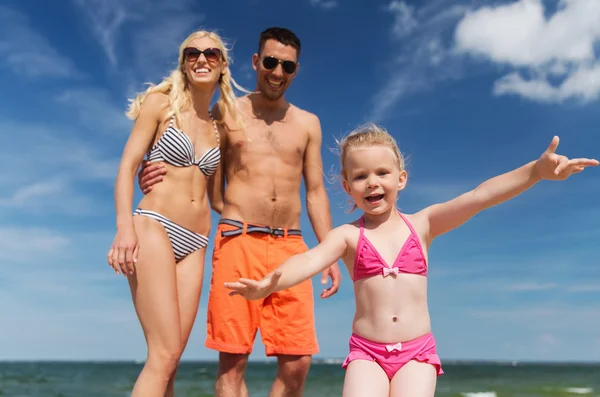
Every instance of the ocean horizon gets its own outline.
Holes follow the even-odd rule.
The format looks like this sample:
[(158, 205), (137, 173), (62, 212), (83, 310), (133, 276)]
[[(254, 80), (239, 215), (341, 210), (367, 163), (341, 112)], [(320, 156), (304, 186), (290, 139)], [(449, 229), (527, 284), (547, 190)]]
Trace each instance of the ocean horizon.
[[(586, 362), (545, 362), (493, 360), (447, 360), (442, 363), (445, 373), (438, 378), (436, 396), (445, 397), (600, 397), (600, 363)], [(24, 360), (0, 360), (0, 396), (21, 397), (128, 397), (143, 365), (143, 361), (127, 360), (42, 360), (38, 361)], [(175, 386), (176, 397), (212, 397), (217, 370), (217, 360), (183, 360), (180, 365)], [(342, 358), (317, 358), (313, 362), (308, 376), (304, 396), (321, 397), (341, 396), (345, 371), (341, 368)], [(275, 359), (254, 359), (249, 362), (245, 379), (251, 396), (267, 396), (277, 371)]]
[[(528, 365), (544, 365), (553, 366), (572, 365), (591, 366), (600, 365), (600, 360), (508, 360), (504, 359), (500, 360), (490, 359), (442, 359), (442, 364), (461, 365), (474, 365), (478, 364), (487, 365), (505, 365), (509, 366)], [(36, 359), (15, 359), (5, 358), (0, 360), (0, 364), (5, 363), (25, 363), (29, 362), (34, 363), (137, 363), (144, 362), (144, 360), (134, 359)], [(346, 356), (342, 357), (312, 357), (312, 364), (333, 364), (342, 363)], [(217, 363), (219, 359), (186, 359), (179, 361), (182, 363)], [(271, 363), (276, 361), (276, 357), (258, 358), (253, 358), (250, 355), (249, 362), (256, 363)]]

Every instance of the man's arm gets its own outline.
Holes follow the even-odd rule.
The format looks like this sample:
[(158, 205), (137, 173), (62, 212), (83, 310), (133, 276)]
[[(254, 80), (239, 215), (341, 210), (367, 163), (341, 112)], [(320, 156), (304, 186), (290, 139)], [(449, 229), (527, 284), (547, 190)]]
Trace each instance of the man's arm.
[[(208, 181), (207, 192), (212, 210), (221, 215), (224, 205), (224, 194), (226, 174), (225, 154), (227, 143), (228, 123), (229, 121), (227, 116), (220, 125), (219, 131), (220, 133), (220, 142), (221, 160), (215, 172)], [(221, 120), (222, 116), (219, 106), (215, 105), (212, 109), (211, 112), (216, 120)]]
[(210, 204), (212, 210), (221, 215), (224, 205), (224, 190), (225, 186), (224, 165), (224, 160), (222, 156), (221, 161), (215, 172), (211, 177), (208, 182), (207, 187), (207, 192)]
[[(332, 228), (331, 216), (329, 202), (323, 179), (323, 167), (321, 153), (322, 134), (320, 122), (316, 116), (312, 114), (308, 116), (310, 120), (309, 124), (309, 136), (304, 157), (304, 167), (303, 171), (306, 191), (306, 207), (311, 224), (318, 241), (321, 242)], [(332, 286), (322, 292), (321, 297), (325, 298), (337, 293), (341, 279), (341, 274), (337, 263), (324, 271), (321, 280), (322, 284), (326, 284), (329, 275), (332, 279)]]
[(312, 114), (308, 140), (304, 158), (303, 173), (305, 182), (306, 194), (306, 205), (308, 214), (315, 234), (320, 243), (332, 228), (332, 224), (328, 196), (324, 185), (323, 176), (323, 167), (321, 153), (322, 134), (319, 119)]

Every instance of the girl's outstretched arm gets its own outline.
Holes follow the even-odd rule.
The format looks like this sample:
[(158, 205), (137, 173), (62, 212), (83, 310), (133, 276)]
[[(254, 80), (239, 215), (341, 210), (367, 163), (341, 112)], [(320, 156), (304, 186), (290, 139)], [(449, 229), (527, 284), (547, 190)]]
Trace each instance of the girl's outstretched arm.
[(486, 181), (473, 190), (447, 202), (430, 206), (421, 212), (428, 218), (429, 228), (429, 243), (436, 237), (452, 230), (463, 224), (476, 214), (486, 209), (511, 199), (527, 190), (542, 179), (555, 180), (565, 180), (571, 175), (583, 171), (585, 167), (598, 165), (598, 160), (583, 158), (571, 159), (555, 153), (560, 139), (555, 136), (546, 150), (539, 159), (507, 173), (497, 176)]
[(292, 287), (312, 277), (328, 268), (338, 260), (343, 257), (347, 247), (346, 236), (348, 225), (343, 225), (328, 232), (322, 242), (312, 249), (306, 252), (291, 257), (276, 269), (259, 281), (242, 278), (235, 282), (226, 282), (225, 287), (232, 290), (232, 295), (241, 295), (250, 300), (260, 299), (266, 297), (272, 293)]

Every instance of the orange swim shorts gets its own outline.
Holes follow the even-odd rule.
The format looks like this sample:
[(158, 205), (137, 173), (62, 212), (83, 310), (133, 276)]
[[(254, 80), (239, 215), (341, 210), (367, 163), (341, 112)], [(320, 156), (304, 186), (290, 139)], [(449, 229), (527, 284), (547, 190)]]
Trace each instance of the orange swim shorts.
[(313, 355), (319, 351), (315, 329), (313, 287), (310, 279), (292, 288), (274, 293), (262, 300), (249, 301), (240, 296), (229, 296), (230, 291), (224, 287), (224, 282), (235, 281), (240, 278), (261, 279), (291, 256), (308, 250), (299, 231), (294, 230), (275, 229), (259, 225), (253, 225), (223, 218), (219, 224), (215, 238), (212, 264), (213, 268), (208, 302), (206, 347), (217, 351), (238, 354), (249, 354), (252, 350), (257, 331), (259, 328), (267, 356), (286, 355)]

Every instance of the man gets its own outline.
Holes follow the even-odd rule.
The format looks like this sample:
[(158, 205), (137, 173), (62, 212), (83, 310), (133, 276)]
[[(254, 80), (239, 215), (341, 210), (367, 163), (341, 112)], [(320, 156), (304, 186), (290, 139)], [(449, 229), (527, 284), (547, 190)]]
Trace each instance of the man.
[[(322, 136), (319, 118), (289, 103), (283, 95), (297, 74), (301, 43), (293, 32), (281, 28), (269, 28), (260, 35), (258, 52), (252, 60), (257, 77), (257, 92), (237, 99), (243, 128), (234, 127), (235, 121), (226, 118), (227, 131), (224, 138), (222, 172), (227, 181), (211, 191), (211, 205), (221, 216), (214, 243), (212, 279), (208, 305), (206, 347), (220, 351), (216, 393), (218, 397), (248, 396), (243, 374), (259, 327), (267, 356), (277, 356), (278, 372), (270, 393), (271, 397), (302, 395), (312, 355), (318, 352), (314, 321), (313, 293), (311, 281), (272, 295), (263, 301), (248, 301), (238, 296), (230, 296), (223, 283), (243, 277), (257, 279), (263, 277), (291, 256), (307, 250), (300, 229), (301, 200), (300, 191), (303, 176), (305, 184), (307, 211), (316, 236), (320, 242), (331, 228), (329, 204), (323, 181), (321, 151)], [(325, 299), (338, 291), (341, 275), (336, 263), (322, 275), (322, 283), (330, 276), (333, 284), (320, 295)], [(149, 165), (143, 172), (140, 184), (145, 192), (161, 172)]]

